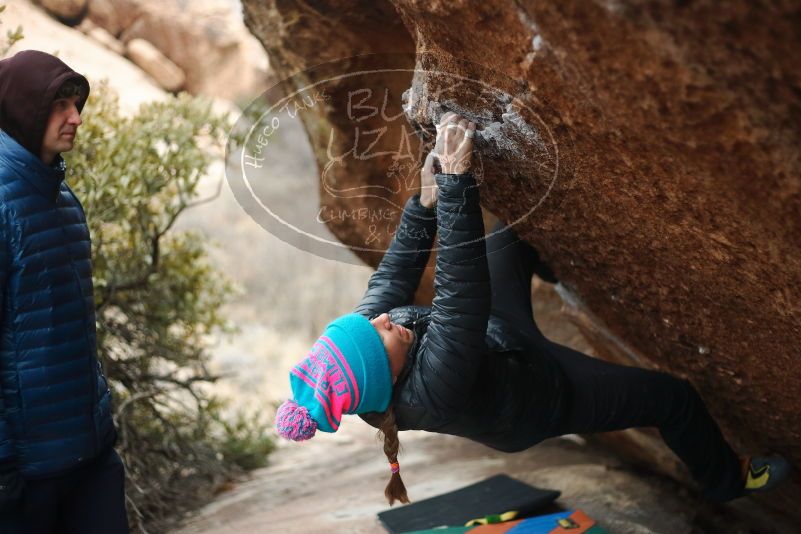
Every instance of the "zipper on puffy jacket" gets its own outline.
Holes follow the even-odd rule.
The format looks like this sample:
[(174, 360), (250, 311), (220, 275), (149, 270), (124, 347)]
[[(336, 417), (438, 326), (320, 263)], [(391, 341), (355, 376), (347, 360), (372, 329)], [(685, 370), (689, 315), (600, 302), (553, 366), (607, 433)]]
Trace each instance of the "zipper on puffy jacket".
[[(89, 351), (88, 359), (89, 361), (89, 378), (91, 393), (91, 400), (89, 410), (89, 422), (91, 427), (93, 439), (92, 441), (93, 449), (90, 458), (79, 457), (78, 461), (81, 462), (96, 457), (99, 451), (99, 447), (97, 431), (97, 424), (95, 420), (95, 408), (98, 402), (97, 397), (96, 359), (91, 346), (91, 340), (88, 334), (88, 324), (87, 315), (89, 314), (84, 313), (84, 333)], [(77, 286), (78, 294), (83, 302), (85, 302), (81, 282), (80, 275), (76, 269), (75, 262), (66, 231), (61, 217), (60, 206), (70, 207), (69, 204), (61, 201), (62, 197), (60, 189), (56, 201), (56, 211), (60, 228), (67, 244), (67, 252), (70, 259), (70, 267), (75, 279)], [(83, 225), (87, 224), (84, 217)], [(83, 213), (82, 209), (78, 209)]]

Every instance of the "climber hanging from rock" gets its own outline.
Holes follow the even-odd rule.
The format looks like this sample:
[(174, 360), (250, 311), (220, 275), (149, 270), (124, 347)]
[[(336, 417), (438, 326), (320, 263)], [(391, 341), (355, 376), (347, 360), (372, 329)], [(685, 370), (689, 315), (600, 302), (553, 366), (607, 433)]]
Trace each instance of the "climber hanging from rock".
[[(384, 434), (384, 451), (390, 463), (391, 477), (385, 493), (389, 501), (409, 502), (398, 466), (399, 430), (417, 429), (465, 437), (504, 452), (521, 451), (549, 438), (567, 434), (615, 431), (633, 427), (657, 427), (666, 443), (685, 464), (708, 498), (721, 502), (775, 487), (789, 476), (790, 464), (781, 457), (739, 457), (725, 439), (693, 385), (670, 374), (610, 363), (586, 355), (546, 339), (533, 320), (530, 285), (534, 272), (549, 282), (557, 281), (532, 247), (519, 240), (511, 228), (500, 225), (485, 239), (477, 185), (470, 170), (475, 125), (450, 111), (441, 117), (434, 151), (424, 160), (421, 192), (406, 202), (399, 228), (355, 312), (332, 320), (306, 357), (289, 372), (293, 398), (280, 405), (275, 421), (280, 436), (299, 441), (311, 438), (317, 429), (335, 433), (344, 414), (357, 414)], [(410, 305), (438, 233), (434, 299), (431, 308)], [(437, 161), (442, 173), (433, 171)]]

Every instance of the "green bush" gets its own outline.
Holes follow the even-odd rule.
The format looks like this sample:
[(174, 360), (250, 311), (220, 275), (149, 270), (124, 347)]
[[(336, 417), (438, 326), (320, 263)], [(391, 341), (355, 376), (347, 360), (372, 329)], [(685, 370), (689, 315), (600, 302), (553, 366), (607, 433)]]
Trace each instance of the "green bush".
[(250, 413), (243, 411), (238, 411), (231, 421), (220, 417), (219, 422), (225, 430), (220, 451), (225, 462), (234, 464), (247, 471), (267, 466), (267, 457), (274, 450), (275, 446), (269, 434), (270, 425), (264, 418), (263, 413)]
[(235, 331), (222, 314), (222, 307), (236, 291), (230, 280), (211, 266), (201, 234), (173, 229), (177, 216), (202, 200), (196, 199), (199, 179), (221, 150), (229, 123), (225, 117), (213, 113), (209, 103), (184, 94), (142, 106), (134, 117), (121, 116), (116, 96), (103, 84), (95, 83), (84, 113), (75, 150), (66, 154), (69, 172), (67, 180), (83, 204), (91, 233), (99, 355), (111, 383), (115, 402), (115, 419), (120, 435), (118, 449), (125, 462), (128, 476), (127, 492), (131, 524), (140, 531), (165, 531), (179, 515), (210, 498), (221, 484), (244, 470), (263, 465), (273, 445), (264, 422), (241, 414), (230, 423), (223, 418), (224, 403), (210, 394), (208, 385), (218, 379), (207, 370), (210, 334)]

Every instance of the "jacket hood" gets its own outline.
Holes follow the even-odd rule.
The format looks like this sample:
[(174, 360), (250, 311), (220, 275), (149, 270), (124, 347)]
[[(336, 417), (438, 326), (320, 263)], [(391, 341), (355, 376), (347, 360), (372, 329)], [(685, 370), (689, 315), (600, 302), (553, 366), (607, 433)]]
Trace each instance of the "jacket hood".
[(72, 69), (57, 57), (44, 52), (33, 50), (24, 50), (9, 58), (0, 60), (0, 128), (11, 136), (21, 145), (36, 156), (40, 156), (42, 143), (52, 103), (56, 94), (63, 84), (74, 79), (86, 87), (84, 93), (77, 103), (78, 112), (82, 111), (89, 93), (89, 84), (86, 78)]

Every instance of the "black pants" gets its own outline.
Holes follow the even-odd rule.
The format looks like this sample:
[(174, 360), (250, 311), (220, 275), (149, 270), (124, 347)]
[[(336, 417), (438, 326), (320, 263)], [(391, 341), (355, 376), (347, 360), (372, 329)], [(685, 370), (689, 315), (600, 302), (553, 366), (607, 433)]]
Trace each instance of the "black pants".
[(539, 344), (538, 357), (551, 357), (565, 373), (562, 379), (567, 382), (563, 388), (565, 415), (547, 432), (551, 436), (578, 433), (606, 432), (634, 427), (657, 427), (664, 441), (685, 464), (709, 498), (719, 501), (726, 501), (738, 496), (743, 486), (739, 459), (708, 412), (702, 399), (690, 382), (665, 373), (609, 363), (586, 355), (548, 340), (542, 335), (534, 321), (531, 304), (531, 279), (535, 272), (546, 279), (552, 276), (549, 269), (542, 265), (535, 249), (518, 239), (511, 229), (498, 225), (487, 239), (488, 262), (491, 276), (493, 313), (513, 322)]
[(110, 448), (108, 452), (104, 453), (87, 465), (61, 476), (27, 481), (19, 512), (0, 516), (0, 534), (123, 534), (129, 532), (124, 495), (124, 469), (122, 461), (114, 449)]

